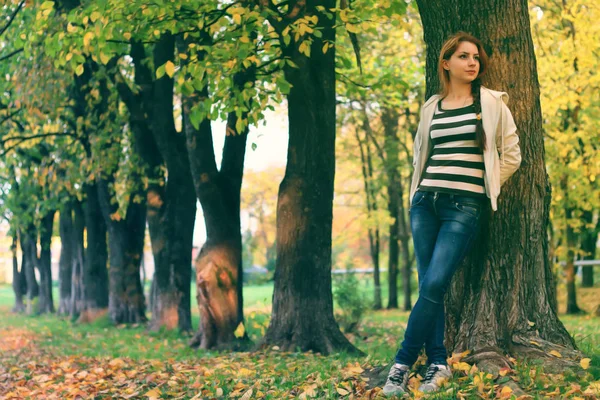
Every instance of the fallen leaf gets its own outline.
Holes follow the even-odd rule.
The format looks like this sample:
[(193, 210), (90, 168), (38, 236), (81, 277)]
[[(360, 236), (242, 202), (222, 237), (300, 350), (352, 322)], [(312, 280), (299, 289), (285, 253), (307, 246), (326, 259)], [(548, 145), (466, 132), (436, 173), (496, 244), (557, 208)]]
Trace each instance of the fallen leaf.
[(554, 350), (553, 350), (548, 353), (556, 357), (561, 358), (562, 358), (561, 352), (560, 354), (558, 351)]
[(149, 399), (150, 400), (155, 400), (160, 399), (161, 394), (160, 390), (159, 390), (155, 388), (145, 393), (144, 396), (148, 397)]
[(588, 369), (590, 364), (591, 359), (589, 358), (583, 358), (582, 360), (581, 358), (580, 364), (583, 369)]
[(513, 391), (509, 386), (504, 386), (500, 392), (500, 398), (507, 398), (511, 396)]
[(346, 390), (342, 388), (338, 388), (340, 387), (336, 388), (337, 393), (341, 395), (341, 396), (345, 396), (349, 394), (350, 393)]

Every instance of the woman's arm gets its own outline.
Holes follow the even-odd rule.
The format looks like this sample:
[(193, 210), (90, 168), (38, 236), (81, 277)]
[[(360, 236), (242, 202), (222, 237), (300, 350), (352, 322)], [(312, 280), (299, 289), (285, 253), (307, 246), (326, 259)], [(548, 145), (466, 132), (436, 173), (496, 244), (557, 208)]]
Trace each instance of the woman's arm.
[(521, 155), (519, 143), (519, 137), (516, 133), (517, 129), (514, 120), (510, 111), (506, 104), (502, 100), (501, 117), (501, 137), (496, 137), (496, 144), (499, 152), (500, 160), (500, 184), (501, 186), (514, 174), (521, 164)]

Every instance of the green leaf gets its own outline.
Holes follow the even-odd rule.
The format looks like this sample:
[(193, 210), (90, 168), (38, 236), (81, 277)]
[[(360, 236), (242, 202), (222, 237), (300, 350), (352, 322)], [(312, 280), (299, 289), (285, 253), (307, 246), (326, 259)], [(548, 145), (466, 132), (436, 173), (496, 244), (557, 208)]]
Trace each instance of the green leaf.
[(50, 9), (52, 9), (54, 6), (54, 1), (46, 1), (42, 3), (40, 7), (41, 10)]
[(80, 64), (76, 67), (75, 72), (77, 76), (81, 76), (83, 74), (84, 70), (84, 65), (82, 64)]
[(165, 65), (161, 65), (161, 66), (157, 68), (156, 73), (156, 77), (157, 79), (161, 79), (165, 74)]

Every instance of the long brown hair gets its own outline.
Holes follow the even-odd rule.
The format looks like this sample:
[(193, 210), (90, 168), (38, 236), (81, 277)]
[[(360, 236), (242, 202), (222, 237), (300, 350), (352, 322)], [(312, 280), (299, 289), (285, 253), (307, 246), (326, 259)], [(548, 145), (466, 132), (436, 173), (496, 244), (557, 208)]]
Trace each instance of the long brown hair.
[(473, 99), (473, 103), (477, 117), (476, 128), (476, 143), (481, 150), (485, 150), (486, 144), (484, 131), (481, 118), (481, 101), (480, 96), (481, 78), (487, 70), (488, 66), (488, 57), (480, 40), (467, 33), (460, 31), (453, 35), (445, 41), (440, 52), (438, 63), (438, 73), (441, 89), (439, 94), (444, 98), (449, 94), (450, 86), (450, 81), (449, 72), (443, 68), (442, 60), (449, 60), (456, 51), (461, 42), (468, 42), (473, 44), (478, 48), (480, 66), (478, 75), (475, 80), (471, 82), (471, 92)]

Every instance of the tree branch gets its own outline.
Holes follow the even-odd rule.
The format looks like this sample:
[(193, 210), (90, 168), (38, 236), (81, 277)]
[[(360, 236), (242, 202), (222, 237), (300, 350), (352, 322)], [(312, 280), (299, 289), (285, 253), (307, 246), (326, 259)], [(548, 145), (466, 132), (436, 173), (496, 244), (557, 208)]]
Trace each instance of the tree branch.
[(0, 29), (0, 38), (10, 26), (14, 20), (18, 12), (20, 11), (23, 6), (26, 0), (22, 0), (12, 14), (9, 19), (5, 26)]
[(0, 57), (0, 62), (1, 62), (12, 57), (13, 56), (23, 51), (25, 49), (21, 48), (16, 50), (15, 50), (8, 54)]

